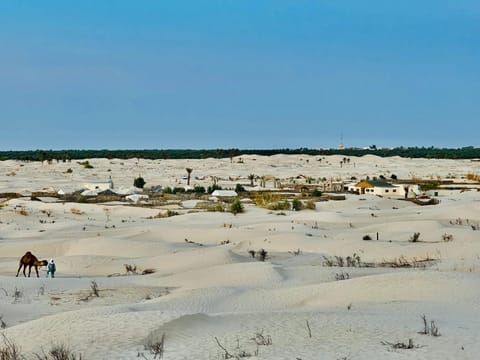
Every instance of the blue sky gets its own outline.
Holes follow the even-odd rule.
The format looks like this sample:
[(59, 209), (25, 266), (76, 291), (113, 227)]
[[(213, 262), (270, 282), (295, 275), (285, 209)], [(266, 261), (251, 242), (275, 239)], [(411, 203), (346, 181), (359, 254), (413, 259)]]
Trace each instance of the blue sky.
[(421, 1), (359, 0), (320, 1), (294, 0), (218, 0), (170, 1), (154, 0), (10, 1), (0, 1), (0, 150), (45, 149), (78, 149), (265, 148), (336, 147), (342, 137), (346, 146), (430, 146), (447, 147), (480, 146), (480, 2), (428, 0)]

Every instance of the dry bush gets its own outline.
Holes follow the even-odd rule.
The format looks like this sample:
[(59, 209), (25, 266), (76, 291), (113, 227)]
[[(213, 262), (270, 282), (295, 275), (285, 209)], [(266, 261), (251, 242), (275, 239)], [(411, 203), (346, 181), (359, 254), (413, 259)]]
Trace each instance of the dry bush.
[(420, 317), (422, 318), (423, 326), (423, 330), (418, 333), (426, 335), (431, 335), (435, 337), (441, 336), (441, 335), (437, 326), (434, 320), (430, 321), (430, 323), (428, 323), (425, 313)]
[(91, 286), (90, 286), (92, 291), (92, 295), (97, 296), (95, 297), (99, 297), (99, 290), (98, 285), (94, 279), (92, 282), (91, 280)]
[(263, 335), (263, 329), (261, 332), (257, 332), (253, 338), (250, 338), (259, 346), (267, 346), (272, 345), (272, 339), (270, 335)]
[[(161, 338), (157, 341), (153, 341), (149, 340), (144, 346), (144, 349), (147, 350), (149, 355), (153, 356), (152, 359), (163, 359), (163, 357), (165, 350), (165, 334), (162, 334)], [(149, 359), (143, 352), (139, 352), (136, 357), (142, 357), (142, 358), (147, 360)]]
[(389, 260), (384, 260), (379, 263), (372, 263), (367, 265), (374, 267), (390, 267), (395, 268), (400, 267), (411, 268), (409, 267), (416, 268), (425, 268), (430, 265), (433, 265), (440, 260), (436, 258), (431, 258), (428, 254), (424, 257), (420, 258), (415, 257), (411, 258), (407, 258), (402, 255), (400, 257)]
[[(271, 193), (267, 192), (263, 192), (258, 194), (255, 198), (255, 202), (257, 206), (266, 207), (268, 204), (275, 203), (280, 201), (280, 197)], [(289, 205), (288, 210), (290, 207)]]
[(466, 179), (471, 181), (475, 181), (479, 182), (480, 180), (480, 176), (476, 174), (471, 173), (467, 173), (466, 178)]
[(338, 281), (342, 280), (346, 280), (350, 278), (350, 277), (349, 273), (345, 273), (341, 272), (342, 273), (336, 273), (335, 275), (335, 279)]
[(302, 254), (302, 252), (300, 248), (297, 248), (299, 249), (292, 251), (290, 251), (288, 252), (294, 255), (297, 256), (301, 254)]
[(34, 354), (38, 360), (81, 360), (82, 357), (80, 353), (78, 356), (65, 345), (63, 344), (57, 344), (53, 345), (46, 355), (44, 352), (41, 354)]
[(76, 215), (82, 215), (82, 213), (79, 209), (75, 208), (71, 208), (70, 210), (71, 214)]
[(414, 345), (413, 340), (410, 338), (407, 344), (403, 342), (391, 343), (392, 342), (382, 341), (381, 344), (385, 345), (390, 346), (394, 349), (412, 349), (421, 347), (418, 345)]
[(312, 200), (307, 200), (305, 204), (305, 208), (310, 210), (314, 210), (316, 209), (316, 205), (314, 201)]
[(265, 261), (267, 257), (267, 251), (262, 248), (258, 251), (257, 252), (257, 258), (261, 261)]
[(18, 303), (23, 296), (23, 292), (19, 289), (15, 287), (13, 295), (12, 294), (13, 299), (13, 303)]
[(248, 352), (240, 347), (239, 339), (237, 337), (237, 345), (235, 349), (235, 351), (229, 350), (225, 346), (221, 344), (217, 337), (215, 337), (216, 342), (219, 348), (223, 350), (223, 354), (221, 355), (223, 359), (233, 359), (238, 360), (243, 358), (247, 358), (258, 355), (258, 347), (257, 345), (257, 350), (253, 353)]
[(127, 276), (129, 274), (137, 274), (137, 267), (136, 265), (124, 264), (124, 265), (126, 272)]
[(21, 354), (21, 350), (20, 347), (6, 337), (6, 335), (2, 333), (1, 337), (2, 335), (3, 344), (0, 344), (0, 360), (23, 360), (24, 358), (25, 357)]
[(360, 256), (355, 253), (351, 256), (343, 257), (342, 256), (338, 256), (328, 257), (324, 256), (324, 261), (323, 265), (330, 267), (361, 267), (364, 265), (361, 261)]
[(442, 239), (444, 242), (448, 242), (453, 241), (453, 236), (454, 235), (445, 233), (442, 235)]
[(28, 216), (28, 214), (27, 210), (23, 209), (20, 209), (18, 212), (18, 214), (25, 216)]
[(420, 232), (416, 232), (411, 236), (409, 241), (412, 242), (418, 242), (420, 237)]

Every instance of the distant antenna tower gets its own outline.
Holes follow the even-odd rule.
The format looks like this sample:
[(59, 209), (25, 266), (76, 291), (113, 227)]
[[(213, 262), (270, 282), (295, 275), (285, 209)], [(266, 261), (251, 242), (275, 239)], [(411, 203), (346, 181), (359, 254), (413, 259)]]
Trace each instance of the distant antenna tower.
[(340, 143), (338, 147), (339, 150), (343, 150), (344, 149), (343, 138), (343, 133), (341, 133), (340, 138)]

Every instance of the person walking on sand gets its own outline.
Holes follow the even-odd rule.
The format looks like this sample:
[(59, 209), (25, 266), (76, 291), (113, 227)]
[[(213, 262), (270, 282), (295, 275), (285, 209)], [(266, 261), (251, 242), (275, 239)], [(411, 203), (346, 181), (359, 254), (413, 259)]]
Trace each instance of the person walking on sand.
[(49, 275), (53, 278), (55, 277), (54, 275), (56, 270), (56, 266), (54, 260), (52, 259), (50, 259), (47, 266), (47, 279)]

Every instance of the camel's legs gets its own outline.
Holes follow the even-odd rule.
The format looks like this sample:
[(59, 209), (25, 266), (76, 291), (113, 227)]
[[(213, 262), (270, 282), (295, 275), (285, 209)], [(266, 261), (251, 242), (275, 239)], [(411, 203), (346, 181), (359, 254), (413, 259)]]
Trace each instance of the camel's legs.
[(16, 276), (17, 278), (19, 274), (21, 269), (24, 264), (20, 263), (19, 266)]

